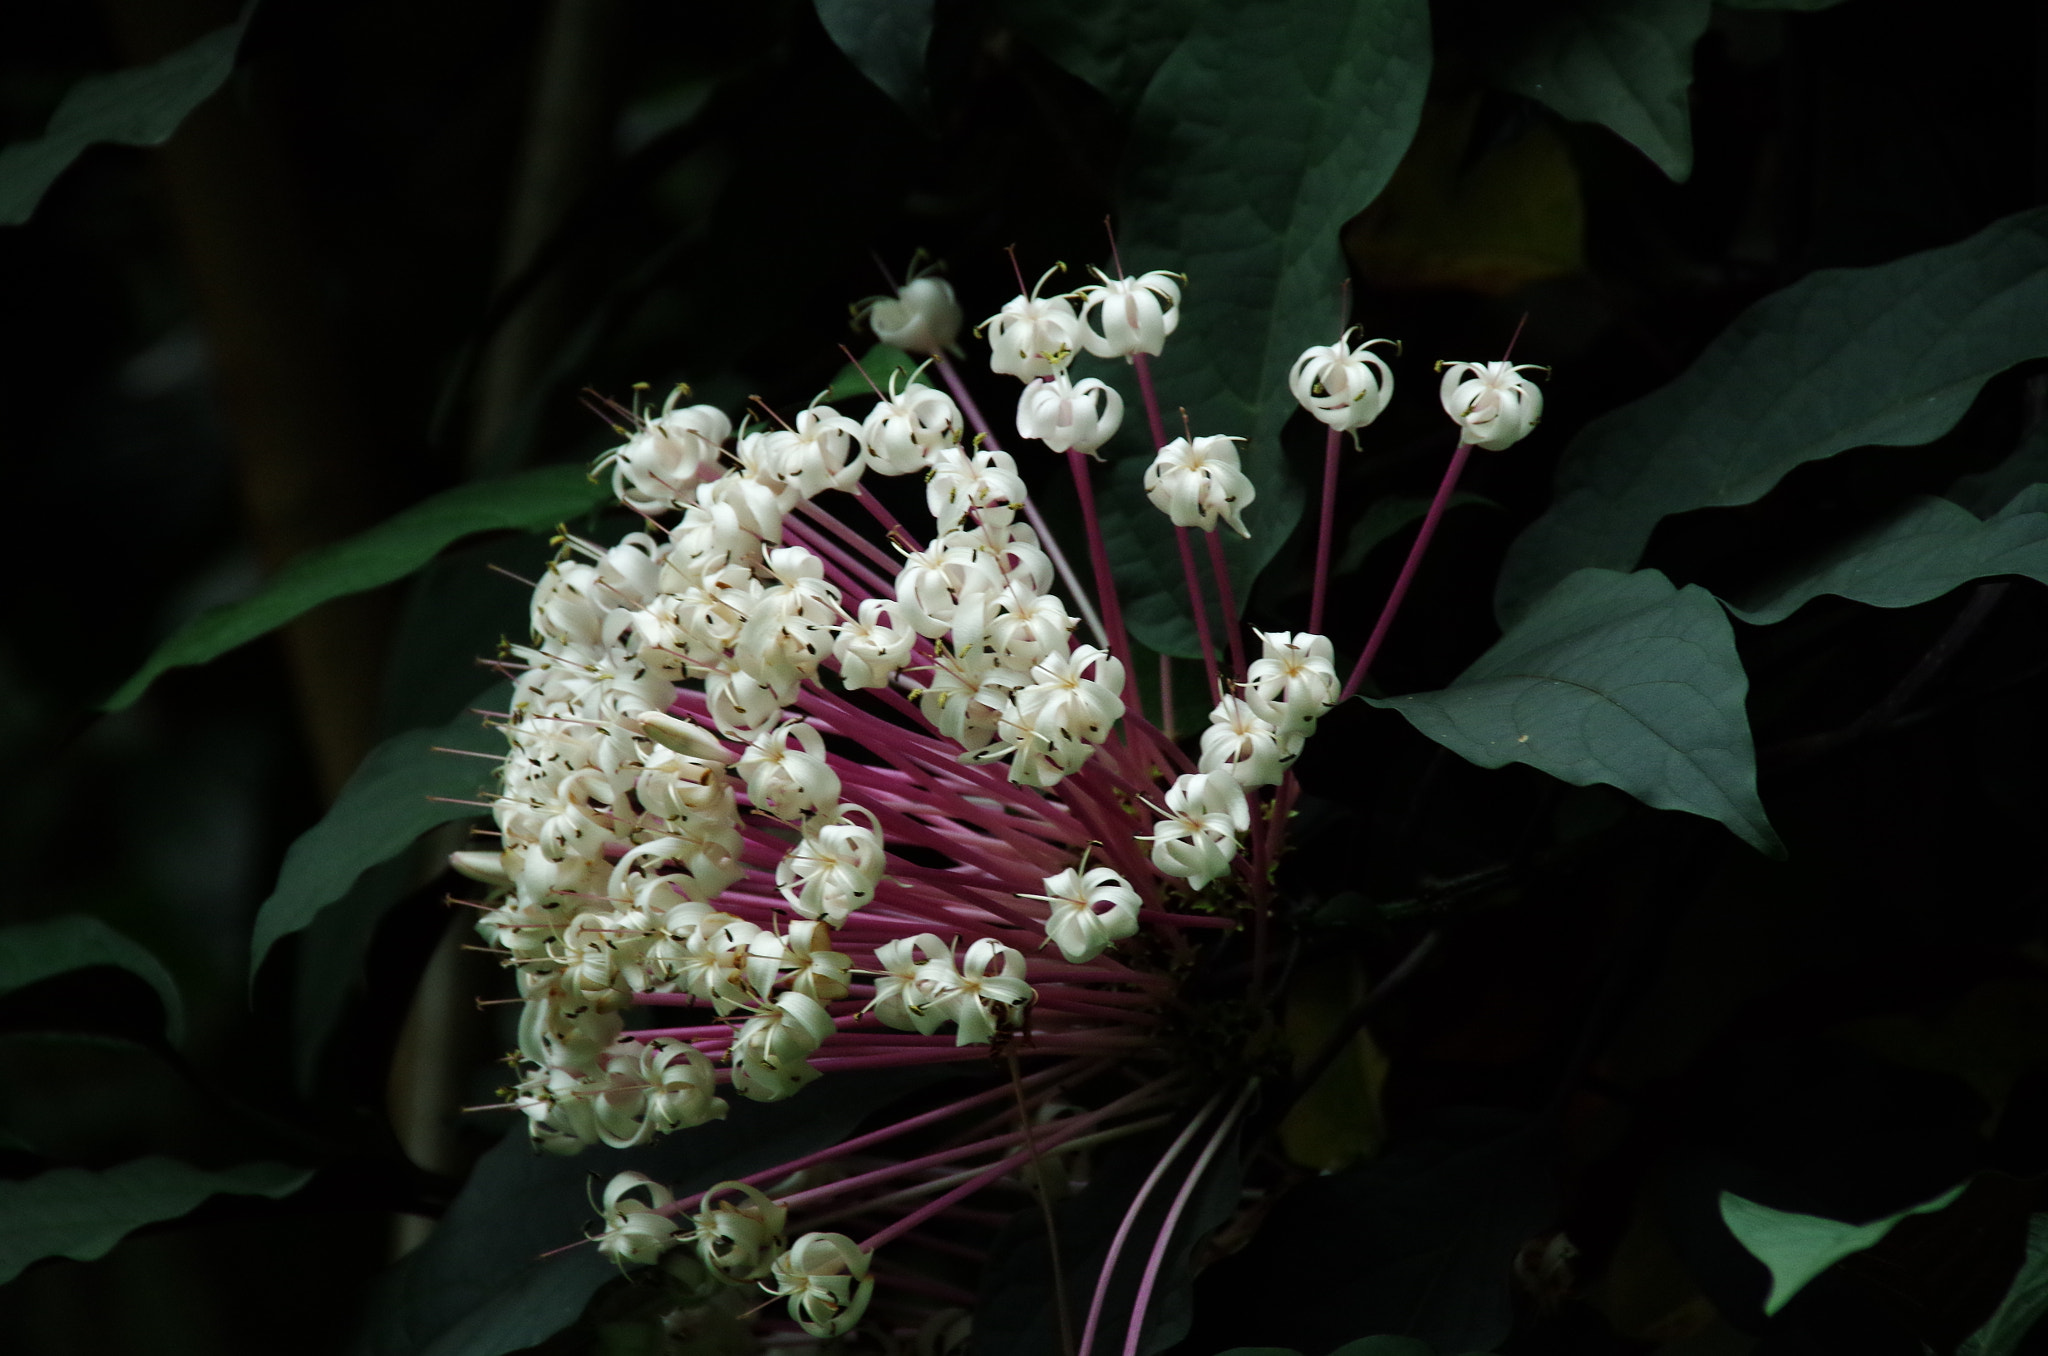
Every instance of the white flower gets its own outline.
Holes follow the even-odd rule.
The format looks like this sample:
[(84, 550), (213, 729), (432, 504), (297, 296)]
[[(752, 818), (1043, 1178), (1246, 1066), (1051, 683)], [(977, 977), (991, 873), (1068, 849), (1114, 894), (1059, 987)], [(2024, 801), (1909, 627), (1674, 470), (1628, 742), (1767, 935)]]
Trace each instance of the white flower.
[(1084, 963), (1100, 955), (1109, 945), (1137, 933), (1140, 898), (1127, 879), (1109, 867), (1095, 867), (1084, 873), (1072, 867), (1046, 879), (1043, 897), (1052, 906), (1044, 924), (1047, 936), (1069, 962)]
[(641, 1075), (649, 1085), (649, 1119), (662, 1132), (693, 1127), (727, 1116), (728, 1104), (716, 1095), (716, 1072), (709, 1058), (691, 1044), (670, 1038), (658, 1038), (645, 1042), (640, 1064)]
[(773, 1262), (771, 1280), (763, 1282), (763, 1288), (787, 1299), (788, 1314), (814, 1337), (836, 1337), (849, 1331), (865, 1312), (875, 1284), (869, 1272), (870, 1257), (843, 1234), (814, 1232), (803, 1236)]
[(942, 279), (930, 276), (913, 279), (900, 288), (895, 298), (877, 299), (867, 311), (868, 325), (878, 340), (917, 355), (936, 355), (953, 345), (964, 316), (952, 286)]
[[(757, 1280), (768, 1274), (776, 1255), (782, 1250), (782, 1234), (788, 1211), (754, 1186), (738, 1181), (726, 1181), (705, 1192), (693, 1221), (693, 1235), (699, 1259), (713, 1272), (733, 1282)], [(721, 1200), (730, 1194), (741, 1198), (736, 1203)]]
[(1384, 339), (1367, 340), (1353, 349), (1348, 342), (1353, 329), (1334, 345), (1306, 349), (1290, 371), (1289, 388), (1303, 408), (1329, 427), (1347, 432), (1373, 423), (1392, 398), (1393, 377), (1385, 361), (1368, 350), (1372, 345), (1394, 342)]
[(730, 420), (715, 407), (703, 404), (675, 410), (674, 402), (685, 390), (679, 387), (670, 397), (660, 416), (643, 424), (623, 445), (599, 459), (596, 470), (611, 464), (614, 493), (625, 504), (648, 513), (665, 513), (693, 502), (700, 481), (718, 475), (719, 448), (732, 431)]
[(1000, 312), (983, 323), (991, 348), (991, 369), (1026, 381), (1053, 375), (1066, 369), (1086, 332), (1066, 297), (1040, 298), (1037, 291), (1052, 274), (1064, 267), (1057, 264), (1043, 275), (1029, 296), (1020, 295), (1004, 305)]
[(737, 769), (747, 785), (749, 798), (755, 808), (790, 823), (815, 814), (833, 812), (839, 804), (840, 778), (828, 765), (822, 737), (814, 727), (799, 719), (757, 735), (739, 761)]
[(1226, 771), (1248, 790), (1263, 786), (1279, 784), (1301, 751), (1304, 736), (1300, 733), (1283, 735), (1241, 698), (1225, 696), (1210, 714), (1210, 726), (1202, 733), (1199, 769), (1204, 772)]
[(1311, 633), (1256, 633), (1262, 642), (1262, 657), (1250, 664), (1244, 689), (1246, 702), (1254, 714), (1268, 723), (1283, 737), (1302, 736), (1312, 732), (1318, 719), (1336, 704), (1342, 688), (1335, 670), (1332, 643), (1325, 637)]
[(805, 1059), (833, 1034), (833, 1020), (822, 1005), (802, 992), (786, 991), (742, 1025), (734, 1039), (731, 1051), (734, 1089), (753, 1100), (768, 1101), (784, 1099), (820, 1075)]
[(833, 651), (840, 668), (841, 681), (849, 688), (870, 689), (886, 686), (911, 657), (918, 635), (913, 629), (886, 625), (881, 618), (895, 612), (899, 606), (885, 599), (871, 597), (861, 601), (856, 618), (844, 622), (834, 635)]
[(1186, 878), (1191, 888), (1199, 890), (1229, 870), (1240, 849), (1239, 836), (1249, 831), (1249, 807), (1243, 788), (1229, 773), (1182, 774), (1167, 794), (1165, 810), (1167, 818), (1157, 823), (1151, 836), (1153, 865), (1164, 874)]
[[(1129, 357), (1138, 353), (1157, 355), (1162, 352), (1165, 338), (1174, 332), (1180, 320), (1181, 287), (1176, 275), (1157, 270), (1135, 278), (1111, 279), (1098, 269), (1091, 269), (1101, 283), (1083, 287), (1078, 293), (1084, 345), (1097, 357)], [(1087, 322), (1090, 311), (1100, 310), (1100, 334)]]
[[(802, 915), (836, 926), (872, 899), (886, 865), (883, 840), (872, 814), (864, 808), (850, 803), (840, 806), (838, 817), (818, 815), (804, 826), (802, 837), (777, 866), (776, 883), (781, 895)], [(869, 818), (868, 826), (851, 822), (843, 816), (856, 813)]]
[(1541, 391), (1518, 373), (1543, 369), (1534, 365), (1511, 366), (1507, 361), (1484, 363), (1438, 363), (1443, 375), (1439, 393), (1444, 409), (1461, 427), (1464, 442), (1486, 450), (1502, 450), (1526, 436), (1539, 421), (1543, 405)]
[(1243, 473), (1235, 443), (1245, 440), (1234, 436), (1206, 436), (1191, 440), (1179, 437), (1160, 449), (1144, 476), (1144, 489), (1153, 504), (1167, 514), (1176, 526), (1213, 530), (1219, 518), (1244, 538), (1249, 536), (1239, 514), (1256, 498), (1255, 488)]
[(948, 394), (912, 381), (898, 393), (895, 388), (901, 373), (891, 373), (889, 394), (869, 412), (861, 428), (868, 466), (879, 473), (892, 476), (924, 471), (931, 454), (939, 448), (959, 445), (964, 421), (956, 404)]
[[(651, 1263), (676, 1242), (677, 1222), (657, 1212), (675, 1201), (673, 1194), (667, 1187), (638, 1171), (627, 1171), (613, 1176), (602, 1196), (604, 1230), (595, 1236), (601, 1254), (619, 1263)], [(630, 1191), (645, 1190), (649, 1203), (627, 1198)]]
[(1044, 442), (1054, 453), (1076, 450), (1092, 455), (1112, 438), (1122, 422), (1123, 404), (1120, 394), (1098, 379), (1088, 378), (1074, 384), (1064, 373), (1030, 384), (1020, 397), (1015, 423), (1021, 436)]

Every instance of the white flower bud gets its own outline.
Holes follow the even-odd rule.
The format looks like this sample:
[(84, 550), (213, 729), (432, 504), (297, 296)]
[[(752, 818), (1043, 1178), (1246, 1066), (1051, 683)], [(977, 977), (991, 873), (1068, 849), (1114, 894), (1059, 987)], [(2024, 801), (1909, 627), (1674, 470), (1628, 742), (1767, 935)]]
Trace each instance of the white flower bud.
[(1518, 373), (1543, 369), (1534, 365), (1511, 366), (1507, 361), (1484, 363), (1438, 363), (1443, 375), (1439, 393), (1445, 411), (1460, 425), (1462, 438), (1467, 444), (1489, 450), (1503, 450), (1527, 435), (1540, 420), (1543, 404), (1541, 391)]
[(1348, 341), (1354, 329), (1332, 346), (1307, 348), (1292, 367), (1288, 385), (1299, 404), (1318, 420), (1338, 431), (1356, 430), (1373, 422), (1391, 401), (1394, 379), (1385, 361), (1369, 351), (1371, 345), (1393, 343), (1385, 339), (1369, 339), (1353, 350)]
[(1021, 436), (1044, 442), (1054, 452), (1077, 450), (1092, 455), (1112, 438), (1122, 422), (1123, 402), (1119, 393), (1098, 379), (1088, 378), (1073, 384), (1064, 373), (1028, 385), (1020, 398), (1015, 422)]
[(1072, 867), (1044, 880), (1045, 900), (1051, 907), (1044, 925), (1048, 937), (1069, 962), (1080, 964), (1094, 959), (1115, 942), (1136, 934), (1141, 899), (1125, 878), (1109, 867), (1096, 867), (1084, 873)]
[[(1174, 332), (1180, 320), (1181, 287), (1176, 275), (1157, 270), (1135, 278), (1111, 279), (1097, 268), (1091, 270), (1101, 283), (1084, 287), (1078, 293), (1083, 340), (1089, 352), (1099, 357), (1129, 357), (1138, 353), (1157, 355), (1162, 352), (1165, 338)], [(1089, 314), (1100, 308), (1100, 334), (1089, 323)]]
[(1004, 305), (1000, 312), (983, 323), (991, 348), (991, 369), (1026, 381), (1051, 376), (1066, 369), (1087, 333), (1066, 297), (1039, 298), (1038, 291), (1049, 277), (1063, 266), (1057, 265), (1042, 276), (1028, 297), (1020, 295)]
[(1239, 515), (1256, 497), (1255, 488), (1243, 473), (1235, 443), (1245, 440), (1234, 436), (1208, 436), (1192, 439), (1178, 438), (1161, 448), (1142, 481), (1149, 499), (1178, 526), (1212, 531), (1220, 518), (1242, 537), (1250, 536)]
[(952, 285), (941, 278), (929, 277), (915, 278), (899, 289), (896, 297), (876, 300), (867, 312), (868, 325), (878, 340), (917, 355), (934, 356), (953, 345), (964, 317)]

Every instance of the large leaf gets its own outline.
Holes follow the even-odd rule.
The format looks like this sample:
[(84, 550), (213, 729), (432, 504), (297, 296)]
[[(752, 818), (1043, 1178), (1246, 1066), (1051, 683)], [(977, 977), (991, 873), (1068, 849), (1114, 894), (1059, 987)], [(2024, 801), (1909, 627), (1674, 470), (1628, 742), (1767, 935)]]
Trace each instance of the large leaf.
[(253, 598), (213, 609), (192, 620), (163, 643), (136, 674), (107, 701), (105, 710), (120, 710), (135, 701), (157, 676), (174, 667), (201, 664), (283, 625), (330, 599), (378, 587), (414, 573), (455, 540), (491, 530), (543, 530), (587, 511), (610, 498), (607, 489), (594, 482), (579, 465), (543, 467), (502, 479), (457, 487), (422, 502), (357, 537), (307, 553), (282, 566)]
[(59, 1256), (88, 1261), (102, 1256), (137, 1227), (183, 1216), (214, 1194), (260, 1195), (278, 1199), (298, 1189), (313, 1175), (310, 1171), (273, 1163), (254, 1163), (219, 1171), (205, 1171), (172, 1159), (152, 1156), (134, 1160), (99, 1173), (75, 1168), (56, 1169), (26, 1180), (0, 1182), (0, 1284), (10, 1280), (38, 1259)]
[(252, 941), (252, 977), (276, 941), (307, 926), (326, 908), (345, 898), (365, 871), (400, 854), (429, 829), (482, 812), (471, 804), (491, 779), (488, 762), (452, 750), (503, 756), (504, 735), (487, 726), (475, 710), (505, 710), (510, 690), (501, 685), (485, 693), (442, 727), (406, 731), (380, 743), (351, 777), (326, 815), (289, 847), (276, 885), (258, 910)]
[(827, 33), (856, 67), (895, 102), (914, 113), (922, 110), (927, 102), (925, 59), (931, 33), (934, 0), (815, 0), (815, 9)]
[(1756, 793), (1754, 751), (1744, 705), (1748, 685), (1725, 613), (1712, 596), (1698, 586), (1676, 588), (1659, 572), (1620, 573), (1590, 569), (1569, 575), (1446, 689), (1371, 702), (1400, 712), (1424, 734), (1484, 768), (1520, 761), (1575, 785), (1610, 783), (1656, 808), (1688, 811), (1719, 821), (1752, 845), (1772, 854), (1782, 851)]
[(1959, 1347), (1955, 1356), (2014, 1356), (2023, 1341), (2048, 1314), (2048, 1214), (2036, 1214), (2030, 1217), (2024, 1259), (1998, 1310)]
[(165, 142), (193, 109), (219, 89), (231, 71), (252, 5), (234, 22), (149, 65), (83, 79), (66, 93), (41, 138), (0, 148), (0, 225), (20, 224), (30, 218), (50, 184), (90, 146), (101, 143), (145, 147)]
[(586, 1193), (594, 1173), (601, 1181), (620, 1171), (639, 1170), (674, 1186), (679, 1196), (772, 1167), (842, 1139), (869, 1115), (933, 1079), (932, 1071), (909, 1068), (830, 1077), (805, 1090), (796, 1103), (756, 1103), (733, 1097), (729, 1118), (675, 1134), (657, 1145), (624, 1152), (592, 1150), (570, 1158), (535, 1154), (518, 1128), (482, 1157), (459, 1197), (424, 1245), (405, 1258), (381, 1283), (356, 1350), (359, 1356), (495, 1356), (534, 1345), (576, 1320), (593, 1293), (619, 1270), (588, 1246), (546, 1258), (540, 1254), (577, 1241), (596, 1216)]
[(0, 996), (48, 978), (86, 968), (105, 965), (125, 969), (152, 986), (165, 1007), (167, 1038), (175, 1045), (183, 1042), (185, 1013), (182, 995), (172, 975), (151, 951), (98, 918), (83, 914), (74, 914), (0, 928)]
[(1542, 102), (1569, 120), (1602, 123), (1643, 151), (1668, 176), (1681, 182), (1689, 176), (1692, 160), (1688, 102), (1693, 46), (1705, 30), (1710, 12), (1709, 0), (1572, 0), (1545, 8), (1538, 27), (1514, 48), (1499, 77), (1506, 86)]
[(1675, 382), (1590, 424), (1570, 445), (1559, 468), (1556, 501), (1513, 545), (1501, 575), (1497, 603), (1510, 619), (1577, 567), (1633, 568), (1658, 521), (1675, 512), (1753, 502), (1796, 466), (1859, 446), (1923, 444), (1952, 428), (1989, 376), (2048, 351), (2048, 209), (2036, 209), (2000, 221), (1965, 241), (1876, 267), (1819, 272), (1747, 309)]
[(1896, 516), (1839, 547), (1797, 577), (1778, 584), (1733, 612), (1745, 620), (1758, 624), (1780, 621), (1817, 596), (1835, 595), (1884, 608), (1907, 607), (1936, 598), (1969, 581), (1995, 575), (2023, 575), (2048, 583), (2048, 484), (2025, 491), (1987, 522), (1955, 504), (1940, 498), (1918, 498)]
[(1823, 1217), (1776, 1210), (1724, 1190), (1719, 1197), (1722, 1218), (1739, 1243), (1769, 1269), (1773, 1284), (1763, 1312), (1774, 1315), (1821, 1272), (1844, 1258), (1874, 1246), (1907, 1217), (1941, 1211), (1963, 1194), (1964, 1186), (1958, 1186), (1929, 1201), (1859, 1226)]
[[(1381, 191), (1414, 134), (1432, 62), (1425, 0), (1241, 0), (1204, 6), (1186, 38), (1151, 79), (1135, 115), (1127, 191), (1120, 197), (1119, 242), (1125, 267), (1132, 272), (1163, 268), (1187, 274), (1186, 315), (1156, 366), (1165, 418), (1178, 429), (1177, 407), (1186, 408), (1196, 433), (1247, 435), (1241, 454), (1258, 496), (1246, 516), (1252, 539), (1228, 544), (1239, 594), (1283, 544), (1302, 511), (1303, 494), (1285, 473), (1279, 430), (1296, 408), (1285, 383), (1290, 364), (1309, 346), (1337, 337), (1340, 285), (1346, 271), (1338, 241), (1338, 229)], [(1169, 652), (1185, 652), (1184, 604), (1131, 595), (1132, 628), (1148, 644)], [(1139, 519), (1144, 554), (1171, 561), (1170, 537), (1162, 516)], [(1160, 610), (1184, 607), (1179, 627), (1162, 631), (1146, 619)], [(1143, 428), (1144, 418), (1134, 403), (1126, 416), (1127, 427)]]
[(1002, 7), (1013, 18), (1020, 33), (1073, 75), (1095, 86), (1120, 105), (1135, 105), (1160, 65), (1187, 33), (1196, 0), (1101, 0), (1083, 5), (1057, 0), (1006, 0)]

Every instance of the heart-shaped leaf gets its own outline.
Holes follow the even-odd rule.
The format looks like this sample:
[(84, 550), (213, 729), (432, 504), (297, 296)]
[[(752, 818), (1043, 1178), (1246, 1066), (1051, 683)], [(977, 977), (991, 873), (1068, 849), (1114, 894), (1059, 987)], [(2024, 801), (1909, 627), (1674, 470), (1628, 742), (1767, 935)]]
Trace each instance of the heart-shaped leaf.
[(2002, 220), (1960, 243), (1870, 268), (1821, 271), (1759, 302), (1737, 318), (1676, 381), (1591, 423), (1569, 446), (1560, 465), (1555, 502), (1513, 544), (1501, 575), (1496, 599), (1503, 619), (1512, 619), (1575, 568), (1632, 569), (1659, 521), (1672, 513), (1754, 502), (1796, 466), (1859, 446), (1922, 444), (1950, 430), (1988, 378), (2016, 363), (2048, 353), (2048, 209), (2034, 209)]
[(1676, 588), (1658, 571), (1622, 573), (1588, 568), (1566, 578), (1446, 689), (1371, 702), (1398, 711), (1423, 733), (1483, 768), (1523, 762), (1573, 784), (1611, 783), (1655, 808), (1681, 810), (1718, 820), (1756, 848), (1774, 854), (1783, 852), (1756, 793), (1754, 750), (1745, 710), (1748, 681), (1734, 647), (1732, 629), (1719, 603), (1699, 586)]

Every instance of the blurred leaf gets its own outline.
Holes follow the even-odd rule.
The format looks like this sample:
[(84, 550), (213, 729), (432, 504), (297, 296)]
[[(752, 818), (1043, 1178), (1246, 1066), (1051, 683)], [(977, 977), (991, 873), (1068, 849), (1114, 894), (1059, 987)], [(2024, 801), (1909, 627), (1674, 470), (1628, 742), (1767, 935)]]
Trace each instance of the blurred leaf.
[(364, 871), (342, 897), (313, 916), (294, 955), (289, 1024), (296, 1086), (301, 1096), (312, 1097), (331, 1035), (365, 972), (363, 963), (383, 916), (413, 887), (418, 854), (404, 852)]
[(931, 33), (934, 0), (815, 0), (815, 10), (828, 35), (860, 72), (898, 104), (914, 114), (922, 111), (928, 103), (925, 70), (926, 55)]
[(1484, 768), (1520, 761), (1575, 785), (1611, 783), (1655, 808), (1687, 811), (1717, 820), (1762, 852), (1783, 851), (1756, 795), (1754, 751), (1744, 706), (1748, 685), (1726, 615), (1710, 594), (1695, 585), (1678, 590), (1657, 570), (1627, 574), (1591, 569), (1576, 572), (1557, 585), (1508, 633), (1444, 690), (1370, 701), (1372, 705), (1397, 710), (1425, 735)]
[[(1167, 268), (1188, 275), (1186, 318), (1156, 364), (1164, 416), (1185, 405), (1196, 433), (1248, 435), (1240, 454), (1258, 495), (1246, 517), (1252, 539), (1225, 543), (1240, 597), (1286, 540), (1301, 512), (1304, 496), (1286, 473), (1278, 435), (1297, 407), (1287, 392), (1286, 372), (1305, 347), (1334, 339), (1345, 267), (1338, 236), (1345, 221), (1369, 205), (1384, 187), (1415, 132), (1432, 63), (1426, 0), (1242, 0), (1203, 6), (1187, 37), (1157, 70), (1135, 114), (1118, 223), (1122, 259), (1132, 272)], [(1185, 617), (1177, 582), (1160, 597), (1124, 596), (1138, 638), (1168, 653), (1185, 653)], [(1162, 515), (1141, 520), (1141, 549), (1169, 562), (1174, 558)], [(1130, 405), (1125, 424), (1142, 429), (1140, 406)], [(1162, 629), (1153, 619), (1163, 612), (1179, 621)]]
[(1457, 287), (1487, 295), (1506, 295), (1539, 281), (1574, 274), (1583, 268), (1585, 212), (1579, 173), (1563, 137), (1549, 120), (1531, 119), (1513, 136), (1481, 142), (1476, 138), (1481, 99), (1476, 95), (1453, 102), (1433, 102), (1424, 114), (1414, 142), (1379, 199), (1344, 232), (1344, 244), (1364, 284), (1379, 287), (1420, 288)]
[(1816, 596), (1835, 595), (1882, 608), (1908, 607), (1936, 598), (1965, 583), (1990, 576), (2021, 575), (2048, 583), (2048, 500), (2048, 486), (2036, 486), (2022, 493), (1989, 521), (1982, 521), (1955, 504), (1940, 498), (1917, 498), (1896, 516), (1831, 551), (1798, 577), (1782, 581), (1751, 600), (1751, 606), (1730, 608), (1739, 618), (1764, 625), (1785, 619)]
[(1632, 568), (1661, 518), (1697, 508), (1752, 503), (1798, 465), (1860, 446), (1923, 444), (1953, 427), (1985, 381), (2010, 365), (2048, 353), (2048, 208), (2008, 217), (1962, 242), (1876, 267), (1820, 271), (1748, 308), (1675, 382), (1592, 422), (1569, 446), (1560, 464), (1554, 505), (1515, 541), (1501, 573), (1496, 604), (1509, 620), (1577, 567)]
[(518, 1126), (480, 1160), (459, 1197), (424, 1244), (402, 1260), (381, 1282), (355, 1350), (359, 1356), (500, 1356), (538, 1343), (576, 1320), (595, 1291), (620, 1271), (589, 1246), (547, 1257), (540, 1254), (576, 1242), (596, 1217), (587, 1195), (590, 1182), (628, 1169), (646, 1172), (686, 1196), (720, 1181), (760, 1172), (844, 1138), (871, 1114), (934, 1079), (928, 1068), (835, 1075), (802, 1092), (802, 1114), (792, 1115), (790, 1106), (734, 1100), (728, 1118), (674, 1134), (659, 1144), (628, 1151), (590, 1150), (571, 1158), (536, 1154)]
[(1376, 1336), (1361, 1338), (1335, 1349), (1328, 1356), (1435, 1356), (1430, 1345), (1412, 1338), (1397, 1336)]
[(1859, 1226), (1823, 1217), (1776, 1210), (1724, 1190), (1719, 1197), (1722, 1219), (1740, 1244), (1770, 1270), (1773, 1284), (1763, 1312), (1774, 1315), (1814, 1278), (1843, 1258), (1872, 1247), (1909, 1216), (1937, 1212), (1958, 1199), (1966, 1188), (1960, 1185), (1929, 1201)]
[(169, 970), (146, 948), (92, 915), (75, 914), (0, 928), (0, 996), (57, 975), (100, 965), (119, 967), (139, 977), (156, 991), (165, 1008), (167, 1037), (173, 1045), (183, 1044), (185, 1011), (182, 995)]
[[(1492, 1347), (1514, 1324), (1513, 1257), (1528, 1236), (1555, 1223), (1554, 1149), (1526, 1117), (1491, 1109), (1443, 1108), (1412, 1117), (1385, 1157), (1343, 1172), (1309, 1178), (1276, 1200), (1253, 1246), (1218, 1265), (1216, 1287), (1277, 1297), (1259, 1305), (1253, 1329), (1228, 1295), (1204, 1296), (1204, 1319), (1305, 1352), (1348, 1351), (1360, 1333), (1394, 1334), (1445, 1353)], [(1304, 1246), (1310, 1246), (1327, 1286), (1299, 1286)]]
[(1571, 0), (1545, 8), (1536, 30), (1514, 46), (1499, 76), (1504, 85), (1544, 104), (1569, 120), (1603, 124), (1640, 149), (1675, 182), (1688, 179), (1692, 165), (1688, 94), (1692, 79), (1692, 49), (1709, 22), (1710, 0)]
[(1960, 1345), (1954, 1356), (2014, 1356), (2029, 1333), (2048, 1315), (2048, 1214), (2036, 1214), (2029, 1219), (2025, 1258), (1997, 1312)]
[[(347, 782), (328, 813), (288, 849), (276, 886), (259, 908), (252, 937), (250, 971), (252, 979), (275, 942), (306, 927), (326, 908), (345, 897), (363, 873), (405, 851), (426, 831), (450, 821), (485, 813), (479, 806), (450, 802), (473, 800), (492, 779), (489, 761), (436, 749), (466, 750), (501, 758), (505, 749), (503, 734), (467, 707), (443, 727), (406, 731), (380, 743)], [(481, 694), (470, 707), (502, 711), (510, 699), (509, 688), (501, 685)]]
[(27, 1180), (0, 1182), (0, 1284), (12, 1279), (35, 1260), (58, 1256), (87, 1261), (102, 1257), (130, 1232), (145, 1225), (182, 1216), (214, 1194), (262, 1195), (275, 1199), (291, 1194), (312, 1177), (312, 1171), (273, 1163), (254, 1163), (218, 1171), (205, 1171), (171, 1159), (147, 1156), (98, 1173), (72, 1167), (56, 1169)]
[[(1361, 1027), (1332, 1064), (1289, 1110), (1278, 1129), (1282, 1149), (1294, 1164), (1320, 1172), (1336, 1172), (1377, 1153), (1387, 1133), (1381, 1096), (1390, 1065), (1368, 1029)], [(1282, 1029), (1295, 1076), (1300, 1077), (1368, 994), (1369, 986), (1362, 963), (1356, 955), (1336, 954), (1305, 958), (1288, 982)]]
[(1135, 105), (1156, 71), (1188, 31), (1197, 0), (1106, 0), (1085, 4), (1062, 3), (1058, 0), (1007, 0), (1002, 7), (1025, 37), (1073, 75), (1096, 87), (1121, 106)]
[(1825, 10), (1841, 4), (1844, 0), (1716, 0), (1724, 9), (1739, 10), (1805, 12)]
[(538, 580), (557, 551), (546, 535), (498, 536), (454, 547), (441, 555), (404, 586), (405, 598), (383, 677), (377, 733), (382, 736), (417, 727), (442, 723), (494, 675), (483, 664), (501, 653), (501, 642), (529, 639), (532, 590), (518, 580)]
[(28, 221), (50, 184), (90, 146), (103, 143), (141, 147), (157, 145), (167, 140), (191, 111), (220, 88), (230, 74), (253, 3), (234, 22), (149, 65), (82, 79), (65, 94), (41, 139), (12, 144), (0, 150), (0, 226)]
[(506, 478), (456, 487), (416, 505), (357, 537), (298, 556), (279, 569), (256, 596), (202, 613), (164, 642), (136, 674), (105, 703), (104, 710), (119, 711), (134, 702), (158, 675), (174, 667), (200, 664), (279, 627), (328, 600), (390, 583), (419, 569), (455, 540), (491, 530), (543, 531), (609, 500), (609, 488), (596, 483), (579, 464), (538, 468)]
[(919, 365), (920, 360), (893, 346), (877, 342), (861, 356), (858, 365), (850, 362), (840, 369), (823, 398), (828, 404), (859, 396), (872, 396), (877, 388), (887, 391), (892, 373), (901, 372), (906, 382)]

